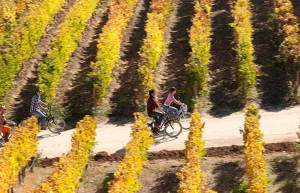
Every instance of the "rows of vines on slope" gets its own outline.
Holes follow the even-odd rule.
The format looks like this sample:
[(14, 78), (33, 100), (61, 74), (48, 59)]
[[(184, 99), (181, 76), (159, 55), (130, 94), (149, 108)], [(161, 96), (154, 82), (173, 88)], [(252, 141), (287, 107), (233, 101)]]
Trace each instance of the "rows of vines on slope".
[(149, 89), (155, 88), (154, 81), (154, 75), (157, 68), (157, 64), (160, 58), (162, 57), (166, 50), (165, 35), (167, 28), (167, 22), (169, 14), (172, 10), (172, 5), (174, 0), (155, 0), (151, 2), (151, 12), (147, 14), (147, 23), (145, 29), (147, 35), (144, 41), (139, 53), (141, 57), (139, 65), (139, 70), (140, 80), (142, 88), (142, 93), (145, 98)]
[(28, 163), (35, 155), (37, 151), (37, 145), (38, 143), (37, 136), (40, 127), (37, 124), (37, 120), (35, 117), (31, 117), (22, 124), (22, 127), (17, 127), (14, 134), (8, 143), (6, 143), (4, 148), (0, 152), (0, 165), (1, 169), (0, 178), (0, 192), (6, 192), (17, 182), (18, 178), (18, 174)]
[(152, 134), (147, 125), (147, 119), (141, 114), (137, 114), (138, 118), (135, 122), (135, 124), (132, 128), (131, 140), (125, 147), (126, 151), (125, 156), (123, 160), (118, 167), (114, 175), (114, 179), (111, 183), (109, 188), (109, 192), (112, 193), (122, 192), (133, 193), (140, 189), (141, 185), (138, 183), (138, 179), (143, 169), (143, 165), (147, 162), (147, 151), (150, 146), (155, 142), (151, 136)]
[(211, 0), (195, 0), (195, 4), (194, 6), (195, 10), (195, 14), (193, 20), (193, 24), (190, 31), (190, 43), (192, 50), (189, 63), (187, 66), (187, 71), (188, 69), (190, 84), (189, 82), (190, 88), (190, 93), (194, 95), (194, 97), (200, 96), (204, 96), (206, 92), (205, 88), (206, 86), (206, 79), (208, 72), (208, 66), (210, 62), (211, 54), (210, 55), (211, 41), (211, 20), (210, 16), (211, 12)]
[(246, 174), (248, 178), (248, 193), (254, 193), (259, 192), (264, 193), (268, 192), (268, 185), (269, 181), (267, 173), (265, 168), (266, 162), (262, 156), (262, 155), (265, 150), (264, 143), (262, 139), (263, 135), (259, 128), (259, 118), (260, 120), (259, 110), (253, 105), (247, 106), (246, 113), (244, 129), (244, 136), (243, 134), (245, 147), (244, 153), (245, 153), (246, 170)]
[(234, 28), (236, 45), (235, 49), (237, 54), (237, 59), (236, 63), (237, 67), (237, 79), (239, 87), (241, 94), (246, 100), (250, 97), (252, 97), (255, 91), (256, 79), (257, 74), (256, 73), (253, 54), (254, 54), (254, 50), (252, 42), (252, 33), (253, 31), (251, 23), (251, 13), (249, 0), (235, 0), (234, 8), (232, 11), (232, 15), (234, 18), (234, 23), (232, 23), (232, 27)]
[(111, 0), (109, 7), (110, 13), (109, 11), (108, 21), (104, 27), (102, 33), (99, 38), (97, 48), (98, 46), (98, 51), (96, 59), (96, 62), (92, 63), (92, 72), (90, 75), (93, 81), (97, 102), (100, 103), (104, 96), (108, 95), (107, 94), (106, 90), (112, 80), (113, 72), (113, 68), (119, 63), (120, 55), (119, 56), (121, 42), (128, 23), (133, 15), (138, 0), (126, 0), (128, 1), (120, 0)]
[(60, 31), (56, 38), (54, 39), (52, 44), (51, 49), (48, 53), (44, 63), (40, 65), (39, 72), (39, 76), (38, 83), (41, 89), (45, 90), (45, 100), (48, 101), (56, 95), (56, 90), (60, 83), (62, 73), (66, 67), (71, 55), (76, 49), (79, 40), (80, 40), (88, 20), (92, 17), (92, 14), (96, 11), (96, 7), (102, 2), (98, 0), (77, 0), (72, 7), (66, 17), (64, 22), (60, 26)]
[[(16, 24), (16, 16), (17, 12), (14, 0), (1, 0), (0, 3), (0, 45), (2, 45), (4, 44), (4, 40), (7, 35), (12, 27)], [(4, 48), (0, 48), (1, 51)]]
[(86, 116), (82, 121), (78, 122), (73, 135), (72, 140), (72, 149), (65, 155), (63, 155), (58, 163), (55, 163), (54, 170), (47, 180), (41, 184), (39, 188), (38, 188), (31, 192), (38, 193), (47, 193), (51, 192), (62, 193), (72, 193), (76, 192), (79, 187), (79, 179), (81, 179), (84, 173), (84, 171), (95, 143), (96, 129), (96, 123), (95, 119), (91, 118), (90, 116)]
[(294, 15), (294, 11), (293, 6), (290, 0), (275, 0), (275, 11), (277, 16), (278, 24), (280, 30), (280, 34), (282, 39), (279, 50), (280, 55), (280, 59), (286, 64), (288, 71), (290, 75), (290, 80), (292, 81), (293, 93), (294, 97), (297, 97), (300, 77), (300, 44), (299, 23), (298, 18)]
[(30, 6), (26, 15), (19, 23), (5, 41), (7, 44), (4, 51), (0, 58), (0, 73), (2, 78), (0, 80), (0, 103), (3, 98), (10, 90), (14, 79), (21, 68), (23, 63), (30, 58), (36, 54), (37, 50), (37, 45), (44, 34), (47, 26), (54, 21), (54, 17), (62, 7), (66, 0), (44, 0)]
[(15, 0), (16, 6), (16, 10), (17, 16), (23, 13), (30, 5), (35, 3), (41, 0)]
[(177, 174), (179, 181), (179, 186), (178, 193), (195, 192), (205, 192), (209, 193), (209, 192), (213, 193), (215, 191), (207, 190), (206, 185), (205, 174), (201, 168), (201, 160), (205, 153), (204, 142), (202, 138), (203, 132), (204, 123), (201, 122), (201, 116), (197, 107), (195, 106), (190, 125), (190, 130), (189, 134), (188, 139), (185, 143), (186, 147), (185, 151), (185, 155), (187, 163), (185, 165)]

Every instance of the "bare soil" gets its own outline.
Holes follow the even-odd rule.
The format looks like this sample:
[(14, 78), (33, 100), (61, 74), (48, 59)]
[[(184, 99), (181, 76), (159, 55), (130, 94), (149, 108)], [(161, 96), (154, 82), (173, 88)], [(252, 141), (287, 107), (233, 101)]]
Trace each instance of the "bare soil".
[(211, 63), (209, 66), (209, 74), (208, 83), (210, 107), (210, 114), (218, 117), (227, 115), (238, 111), (242, 109), (241, 99), (239, 96), (238, 86), (236, 82), (236, 75), (235, 60), (236, 54), (233, 50), (234, 44), (234, 33), (233, 28), (228, 25), (234, 21), (234, 20), (231, 14), (232, 2), (231, 0), (214, 0), (212, 7), (212, 13), (211, 17), (212, 21), (212, 36), (211, 55), (212, 53)]
[(38, 74), (37, 70), (38, 66), (42, 63), (47, 53), (50, 49), (53, 38), (58, 34), (60, 25), (64, 20), (66, 14), (72, 6), (75, 0), (67, 0), (65, 4), (60, 11), (56, 14), (55, 19), (55, 23), (50, 25), (46, 28), (45, 35), (41, 39), (38, 45), (38, 54), (33, 57), (24, 63), (22, 68), (18, 74), (14, 82), (13, 88), (11, 90), (12, 92), (9, 97), (10, 97), (9, 103), (10, 109), (10, 116), (17, 122), (19, 122), (25, 118), (29, 116), (29, 110), (30, 102), (35, 90), (37, 81)]
[(171, 13), (168, 22), (168, 28), (166, 36), (167, 51), (161, 60), (158, 65), (159, 66), (156, 75), (156, 83), (159, 89), (160, 99), (164, 100), (170, 87), (174, 86), (177, 88), (177, 92), (176, 96), (182, 101), (188, 101), (188, 95), (186, 87), (188, 83), (188, 79), (186, 70), (185, 66), (188, 62), (189, 55), (191, 51), (191, 48), (189, 44), (189, 31), (192, 25), (192, 20), (194, 13), (194, 4), (192, 0), (183, 0), (181, 1), (174, 1), (173, 8), (174, 9)]
[[(244, 146), (233, 145), (232, 146), (214, 147), (206, 148), (206, 153), (205, 157), (219, 157), (238, 156), (243, 154), (244, 152)], [(148, 159), (150, 160), (165, 159), (184, 159), (184, 151), (182, 150), (160, 150), (162, 151), (153, 152), (149, 152), (148, 155)], [(284, 142), (282, 143), (270, 143), (265, 145), (266, 150), (265, 153), (266, 154), (274, 153), (279, 152), (289, 152), (287, 153), (297, 152), (297, 150), (293, 142)], [(122, 160), (124, 156), (124, 152), (120, 153), (109, 154), (106, 152), (98, 152), (94, 157), (94, 161), (100, 162), (101, 163), (115, 161), (122, 161)], [(59, 160), (58, 156), (57, 158), (45, 158), (40, 160), (41, 165), (44, 167), (52, 166), (55, 162)]]
[(88, 114), (93, 114), (92, 110), (95, 106), (95, 99), (93, 93), (93, 86), (91, 81), (88, 77), (88, 74), (92, 71), (90, 67), (91, 62), (95, 60), (97, 52), (97, 41), (101, 32), (103, 27), (108, 19), (108, 14), (107, 1), (104, 1), (100, 7), (98, 7), (96, 11), (88, 22), (80, 40), (78, 46), (76, 50), (72, 55), (64, 72), (62, 76), (62, 80), (59, 87), (57, 91), (56, 99), (58, 103), (62, 104), (68, 112), (68, 120), (73, 123), (78, 121)]
[(138, 62), (140, 58), (138, 53), (141, 47), (146, 34), (145, 30), (144, 30), (150, 5), (150, 0), (140, 0), (137, 4), (135, 8), (133, 16), (128, 23), (127, 29), (124, 34), (121, 45), (120, 55), (121, 55), (120, 61), (120, 65), (114, 68), (114, 78), (109, 88), (109, 95), (105, 98), (103, 103), (100, 108), (100, 114), (109, 116), (109, 121), (112, 122), (123, 117), (120, 119), (132, 118), (132, 113), (138, 110), (138, 105), (137, 92), (139, 91), (138, 84)]
[[(203, 171), (206, 173), (207, 187), (220, 193), (228, 193), (239, 186), (246, 179), (245, 174), (245, 163), (242, 155), (237, 156), (229, 155), (224, 157), (204, 157), (202, 163)], [(267, 162), (267, 171), (270, 179), (269, 188), (269, 193), (298, 193), (300, 190), (300, 157), (299, 153), (288, 153), (281, 152), (277, 153), (266, 154), (264, 157)], [(179, 158), (175, 159), (159, 159), (151, 160), (145, 165), (139, 181), (143, 187), (137, 193), (173, 193), (177, 192), (178, 184), (178, 180), (176, 174), (184, 164), (186, 160)], [(81, 181), (81, 185), (79, 189), (79, 193), (107, 193), (108, 182), (112, 180), (115, 171), (120, 162), (113, 161), (109, 162), (101, 162), (93, 161), (87, 171), (87, 172)], [(50, 174), (53, 169), (52, 167), (39, 167), (41, 166), (35, 168), (34, 173), (28, 173), (24, 183), (22, 186), (18, 185), (14, 187), (14, 192), (26, 192), (36, 187)]]

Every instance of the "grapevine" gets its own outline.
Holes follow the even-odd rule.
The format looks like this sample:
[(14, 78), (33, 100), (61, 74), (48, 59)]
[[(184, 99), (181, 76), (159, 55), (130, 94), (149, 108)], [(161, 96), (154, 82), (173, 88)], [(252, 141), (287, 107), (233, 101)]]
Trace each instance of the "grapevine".
[(87, 164), (95, 142), (96, 128), (96, 120), (89, 116), (85, 116), (84, 119), (77, 123), (72, 139), (72, 149), (65, 155), (60, 158), (59, 162), (55, 164), (55, 168), (51, 175), (39, 187), (31, 192), (38, 193), (47, 193), (51, 192), (60, 193), (72, 193), (76, 192), (79, 187), (79, 179), (83, 176), (85, 168)]
[(208, 72), (208, 66), (210, 62), (211, 54), (210, 55), (211, 41), (211, 17), (210, 19), (211, 11), (211, 0), (206, 0), (202, 1), (198, 0), (195, 0), (195, 14), (193, 20), (193, 24), (190, 31), (190, 43), (192, 50), (189, 63), (187, 66), (187, 71), (188, 69), (190, 83), (189, 84), (194, 96), (202, 96), (206, 93), (205, 89), (206, 85), (206, 79)]
[(245, 151), (244, 149), (246, 164), (246, 174), (248, 178), (249, 182), (248, 191), (250, 193), (258, 193), (256, 192), (264, 193), (268, 193), (268, 185), (269, 181), (267, 173), (265, 168), (266, 162), (263, 158), (262, 155), (265, 150), (263, 141), (262, 139), (263, 135), (259, 128), (259, 118), (260, 120), (259, 110), (253, 105), (249, 105), (246, 110), (246, 113), (244, 129), (244, 135)]
[(39, 78), (38, 83), (41, 89), (45, 91), (45, 100), (48, 101), (55, 96), (57, 87), (59, 86), (62, 74), (69, 60), (71, 55), (76, 49), (78, 41), (81, 39), (82, 33), (85, 28), (87, 22), (91, 17), (96, 10), (97, 5), (99, 4), (99, 0), (77, 0), (66, 17), (64, 22), (60, 25), (60, 32), (57, 36), (53, 42), (51, 47), (51, 51), (49, 51), (44, 63), (40, 65), (39, 72)]
[(237, 59), (236, 63), (237, 67), (237, 79), (241, 93), (245, 98), (246, 100), (254, 94), (255, 87), (256, 83), (256, 78), (257, 74), (256, 73), (253, 54), (254, 54), (254, 50), (252, 42), (252, 33), (253, 31), (251, 23), (251, 12), (249, 0), (236, 0), (235, 3), (234, 8), (232, 12), (232, 16), (234, 17), (234, 23), (231, 24), (234, 29), (235, 33), (235, 41), (236, 45), (235, 49), (237, 54)]
[(205, 174), (201, 168), (201, 161), (203, 156), (205, 155), (206, 151), (204, 147), (204, 142), (202, 138), (204, 125), (201, 121), (201, 116), (197, 106), (195, 106), (190, 125), (190, 130), (189, 134), (188, 139), (185, 143), (186, 147), (185, 151), (184, 151), (187, 164), (186, 162), (185, 166), (177, 174), (180, 181), (179, 186), (178, 193), (197, 193), (206, 192), (206, 193), (210, 192), (214, 192), (206, 189), (206, 185)]
[(162, 57), (166, 50), (166, 45), (164, 37), (167, 29), (167, 19), (172, 9), (173, 0), (155, 0), (151, 2), (151, 12), (147, 14), (147, 23), (145, 29), (147, 35), (139, 52), (141, 59), (139, 65), (139, 73), (141, 85), (143, 91), (144, 99), (147, 95), (148, 90), (155, 87), (154, 82), (154, 75), (157, 68), (157, 63), (161, 57)]
[(275, 0), (275, 12), (276, 12), (279, 29), (282, 40), (279, 49), (280, 59), (286, 64), (293, 86), (293, 94), (296, 98), (298, 94), (300, 68), (299, 70), (300, 62), (300, 41), (299, 26), (299, 22), (298, 18), (294, 15), (294, 11), (293, 6), (290, 0)]
[(37, 151), (37, 135), (40, 128), (37, 124), (37, 120), (35, 117), (31, 117), (22, 124), (22, 127), (17, 127), (14, 134), (8, 143), (6, 143), (4, 149), (0, 153), (0, 167), (2, 168), (0, 174), (0, 192), (7, 192), (11, 188), (12, 188), (15, 183), (18, 179), (18, 174), (28, 163), (35, 155)]
[(91, 66), (93, 71), (90, 75), (92, 79), (96, 95), (97, 103), (101, 102), (103, 97), (107, 95), (106, 89), (112, 81), (113, 69), (117, 64), (118, 66), (120, 56), (119, 55), (121, 42), (127, 26), (127, 24), (133, 15), (134, 9), (138, 1), (139, 0), (112, 0), (109, 6), (110, 10), (108, 20), (105, 26), (104, 26), (102, 34), (100, 34), (97, 47), (98, 49), (96, 60)]
[(135, 122), (134, 126), (132, 126), (131, 140), (125, 147), (126, 151), (125, 156), (123, 160), (118, 167), (114, 175), (114, 179), (111, 183), (109, 189), (109, 193), (122, 193), (126, 192), (129, 193), (133, 193), (140, 189), (141, 185), (138, 182), (138, 178), (142, 171), (143, 167), (147, 160), (147, 151), (150, 146), (154, 143), (153, 139), (151, 136), (151, 132), (146, 124), (147, 120), (144, 115), (140, 114), (141, 113), (136, 113), (137, 118)]
[[(28, 12), (25, 17), (20, 20), (18, 25), (13, 29), (7, 38), (5, 36), (5, 41), (7, 44), (5, 48), (4, 53), (0, 55), (0, 73), (2, 78), (0, 80), (0, 103), (3, 97), (9, 93), (13, 83), (14, 79), (21, 68), (23, 63), (33, 56), (37, 53), (37, 46), (41, 38), (44, 34), (47, 26), (54, 21), (54, 17), (56, 13), (60, 10), (65, 2), (65, 0), (44, 0), (31, 5), (28, 9)], [(10, 12), (15, 14), (13, 15), (8, 15), (7, 17), (12, 19), (16, 17), (14, 16), (17, 12)]]

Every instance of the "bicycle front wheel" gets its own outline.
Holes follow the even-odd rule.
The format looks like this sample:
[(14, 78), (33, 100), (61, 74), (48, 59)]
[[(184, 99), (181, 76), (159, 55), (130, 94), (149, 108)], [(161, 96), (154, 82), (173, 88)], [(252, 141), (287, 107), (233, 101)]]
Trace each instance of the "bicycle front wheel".
[(173, 121), (168, 121), (165, 125), (165, 133), (170, 137), (177, 137), (182, 131), (182, 126), (180, 122), (176, 120), (171, 120)]
[(49, 119), (47, 123), (47, 127), (51, 132), (55, 133), (59, 133), (63, 131), (65, 127), (65, 122), (63, 118), (59, 116), (55, 117), (53, 117)]

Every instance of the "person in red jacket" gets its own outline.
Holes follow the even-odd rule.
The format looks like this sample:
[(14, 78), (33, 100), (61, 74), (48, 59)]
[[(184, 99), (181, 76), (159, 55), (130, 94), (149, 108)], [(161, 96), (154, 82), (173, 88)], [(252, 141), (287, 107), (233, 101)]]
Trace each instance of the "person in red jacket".
[(147, 101), (147, 112), (148, 116), (153, 117), (155, 121), (154, 127), (155, 125), (156, 130), (152, 132), (158, 132), (159, 130), (164, 117), (164, 113), (158, 111), (156, 110), (160, 110), (160, 108), (155, 98), (155, 90), (151, 89), (150, 91), (149, 89), (149, 97)]
[(7, 143), (8, 139), (8, 138), (11, 132), (11, 128), (5, 125), (7, 124), (16, 125), (16, 123), (12, 121), (5, 119), (6, 107), (4, 106), (0, 106), (0, 136), (2, 135), (3, 138)]

